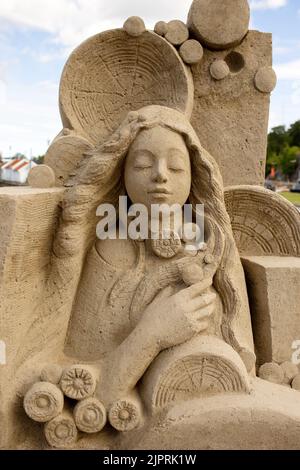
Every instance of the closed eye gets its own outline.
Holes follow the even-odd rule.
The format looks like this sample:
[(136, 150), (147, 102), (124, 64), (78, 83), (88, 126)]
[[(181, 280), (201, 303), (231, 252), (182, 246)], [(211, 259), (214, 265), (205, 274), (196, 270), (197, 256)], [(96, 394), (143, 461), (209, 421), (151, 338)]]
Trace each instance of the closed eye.
[(169, 167), (169, 170), (173, 172), (179, 172), (177, 173), (182, 172), (185, 170), (183, 168), (177, 167)]
[(152, 165), (148, 164), (138, 164), (134, 166), (134, 169), (145, 169), (152, 168)]

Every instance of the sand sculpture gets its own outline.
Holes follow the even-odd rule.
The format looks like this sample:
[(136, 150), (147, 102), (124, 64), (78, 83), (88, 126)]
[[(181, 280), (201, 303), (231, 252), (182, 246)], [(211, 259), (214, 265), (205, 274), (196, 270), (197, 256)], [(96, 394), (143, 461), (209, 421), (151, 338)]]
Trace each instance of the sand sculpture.
[[(6, 346), (6, 361), (0, 361), (0, 446), (13, 449), (177, 449), (300, 448), (300, 373), (293, 344), (300, 343), (300, 260), (299, 215), (294, 207), (260, 186), (263, 180), (270, 93), (277, 83), (272, 64), (271, 35), (249, 30), (249, 8), (247, 0), (193, 0), (186, 24), (175, 19), (167, 23), (158, 21), (153, 32), (147, 31), (143, 20), (134, 16), (125, 21), (124, 28), (103, 32), (87, 40), (72, 53), (63, 71), (60, 88), (60, 110), (64, 129), (49, 146), (44, 166), (34, 168), (26, 188), (1, 188), (0, 225), (1, 252), (0, 293), (1, 344)], [(188, 242), (185, 229), (177, 231), (175, 225), (163, 240), (142, 236), (137, 239), (100, 240), (96, 237), (97, 209), (101, 203), (117, 207), (119, 195), (150, 208), (153, 203), (179, 204), (180, 209), (188, 200), (195, 212), (198, 203), (205, 205), (205, 242), (192, 252), (185, 249)]]

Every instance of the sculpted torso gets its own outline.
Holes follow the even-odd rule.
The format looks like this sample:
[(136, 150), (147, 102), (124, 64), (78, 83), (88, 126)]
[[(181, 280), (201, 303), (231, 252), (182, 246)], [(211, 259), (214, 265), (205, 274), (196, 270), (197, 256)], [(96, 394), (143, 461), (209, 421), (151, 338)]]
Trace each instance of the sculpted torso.
[[(107, 419), (117, 431), (127, 431), (142, 426), (144, 419), (171, 402), (199, 396), (204, 393), (248, 391), (247, 373), (253, 370), (255, 359), (244, 275), (224, 204), (222, 179), (215, 161), (202, 147), (196, 134), (185, 116), (175, 110), (159, 106), (150, 106), (128, 114), (121, 126), (111, 137), (83, 159), (66, 191), (61, 220), (53, 247), (53, 274), (49, 281), (49, 291), (56, 290), (57, 277), (65, 284), (57, 300), (57, 307), (64, 306), (71, 314), (64, 352), (60, 359), (63, 369), (59, 384), (65, 396), (79, 401), (73, 411), (78, 429), (89, 427), (91, 433), (104, 428)], [(144, 208), (149, 227), (137, 237), (130, 237), (131, 224), (130, 213), (127, 219), (129, 239), (98, 237), (99, 205), (113, 207), (122, 212), (118, 204), (120, 195), (127, 195), (129, 204)], [(195, 227), (201, 203), (205, 207), (204, 242), (189, 239), (186, 231), (187, 225)], [(153, 205), (165, 206), (164, 211), (177, 205), (180, 223), (172, 208), (169, 229), (165, 228), (161, 215), (156, 216), (158, 239), (153, 235)], [(26, 394), (27, 414), (35, 420), (39, 420), (40, 410), (30, 393), (44, 394), (44, 386), (38, 383)], [(192, 222), (181, 224), (187, 205), (191, 208)], [(51, 422), (48, 442), (56, 444)], [(96, 415), (104, 417), (98, 423), (89, 421)], [(177, 385), (172, 381), (175, 375), (179, 381)]]
[[(147, 307), (138, 286), (144, 293), (143, 284), (147, 284), (150, 298), (159, 293), (163, 283), (169, 285), (166, 296), (186, 288), (178, 269), (176, 261), (183, 260), (183, 265), (190, 265), (194, 263), (193, 257), (178, 255), (172, 261), (159, 259), (153, 253), (149, 241), (141, 242), (142, 246), (129, 240), (108, 240), (98, 242), (89, 254), (83, 274), (68, 338), (67, 350), (71, 356), (88, 361), (100, 359), (103, 354), (111, 351), (122, 343), (141, 319), (143, 310)], [(221, 310), (220, 299), (218, 305), (218, 312), (215, 312), (208, 325), (208, 333), (220, 336)], [(197, 257), (197, 264), (204, 264), (205, 251)], [(170, 323), (169, 328), (172, 332), (172, 320), (171, 313), (165, 311)], [(174, 270), (174, 275), (170, 278), (167, 271)], [(140, 250), (144, 252), (145, 258), (141, 260)], [(213, 286), (206, 291), (214, 292)]]
[[(183, 343), (202, 331), (220, 335), (220, 313), (209, 321), (209, 318), (216, 309), (217, 297), (212, 286), (212, 280), (216, 268), (211, 260), (207, 265), (204, 260), (207, 256), (206, 252), (190, 252), (182, 250), (171, 259), (162, 259), (152, 252), (151, 240), (134, 241), (130, 240), (98, 240), (88, 255), (82, 277), (76, 300), (67, 343), (67, 353), (82, 360), (91, 361), (107, 358), (110, 372), (113, 368), (116, 377), (121, 357), (127, 361), (127, 366), (118, 379), (123, 382), (122, 388), (126, 389), (126, 372), (130, 364), (131, 369), (129, 381), (131, 386), (136, 383), (159, 352), (167, 348)], [(125, 161), (124, 181), (127, 194), (132, 203), (144, 204), (151, 215), (151, 204), (179, 204), (183, 206), (188, 200), (191, 188), (191, 166), (189, 153), (182, 136), (171, 130), (156, 127), (141, 132), (131, 146)], [(202, 268), (203, 274), (192, 283), (184, 283), (184, 272), (195, 264)], [(114, 354), (116, 358), (116, 364), (112, 365), (111, 358)], [(104, 382), (112, 384), (108, 378)]]

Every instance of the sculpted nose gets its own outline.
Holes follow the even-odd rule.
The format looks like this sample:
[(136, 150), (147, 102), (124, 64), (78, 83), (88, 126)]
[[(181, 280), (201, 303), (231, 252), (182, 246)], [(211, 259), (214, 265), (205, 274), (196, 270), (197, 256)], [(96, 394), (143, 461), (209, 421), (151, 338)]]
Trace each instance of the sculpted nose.
[(163, 163), (156, 165), (156, 167), (153, 176), (153, 181), (157, 183), (166, 183), (168, 180), (167, 173), (167, 169)]

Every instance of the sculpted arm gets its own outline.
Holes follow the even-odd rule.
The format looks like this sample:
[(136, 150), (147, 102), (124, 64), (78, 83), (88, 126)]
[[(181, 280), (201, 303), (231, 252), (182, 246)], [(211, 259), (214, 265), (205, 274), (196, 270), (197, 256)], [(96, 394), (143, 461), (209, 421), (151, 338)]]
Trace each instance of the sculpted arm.
[(174, 295), (169, 295), (169, 288), (165, 289), (145, 310), (139, 323), (123, 343), (106, 358), (101, 375), (99, 390), (98, 396), (104, 404), (108, 405), (116, 400), (126, 396), (132, 390), (156, 357), (161, 351), (186, 341), (207, 328), (209, 316), (214, 312), (216, 294), (203, 294), (211, 284), (211, 279), (205, 281), (184, 289)]

